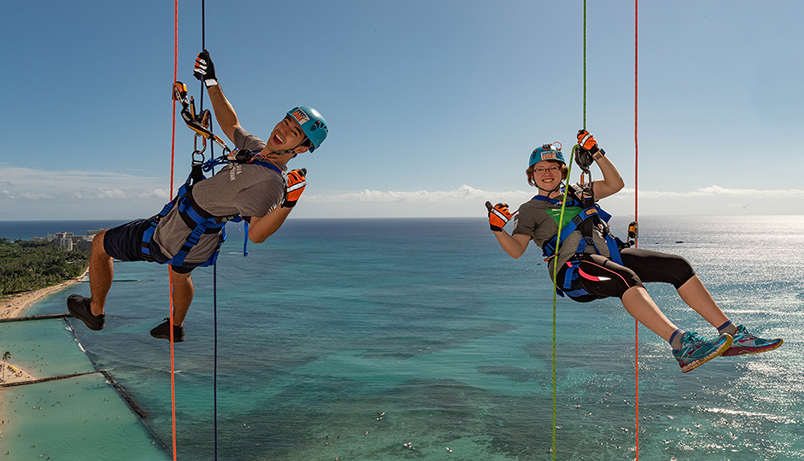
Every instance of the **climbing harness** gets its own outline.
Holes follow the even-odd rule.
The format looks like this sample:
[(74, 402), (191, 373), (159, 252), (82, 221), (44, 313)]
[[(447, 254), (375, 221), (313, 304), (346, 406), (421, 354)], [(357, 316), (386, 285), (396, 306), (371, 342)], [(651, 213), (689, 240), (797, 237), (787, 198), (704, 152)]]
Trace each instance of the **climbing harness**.
[[(591, 188), (571, 184), (567, 199), (564, 205), (568, 218), (572, 215), (571, 219), (560, 231), (555, 237), (543, 245), (543, 255), (549, 260), (557, 256), (556, 250), (576, 230), (581, 233), (581, 238), (573, 256), (566, 262), (567, 267), (563, 280), (557, 282), (556, 291), (559, 296), (567, 296), (574, 298), (590, 295), (587, 291), (580, 286), (579, 264), (588, 247), (592, 247), (597, 254), (602, 254), (593, 238), (593, 233), (596, 229), (604, 239), (608, 250), (610, 259), (616, 263), (622, 265), (620, 250), (632, 246), (631, 240), (624, 242), (612, 234), (608, 226), (611, 215), (598, 206), (591, 195)], [(532, 199), (544, 201), (553, 205), (562, 205), (561, 201), (538, 195)]]
[[(178, 207), (178, 212), (185, 223), (192, 230), (178, 253), (164, 263), (181, 266), (191, 250), (205, 234), (220, 234), (215, 250), (206, 261), (197, 266), (206, 267), (216, 263), (220, 248), (226, 239), (225, 226), (226, 222), (239, 222), (243, 219), (237, 214), (225, 216), (213, 216), (198, 205), (193, 198), (192, 193), (193, 186), (207, 177), (203, 173), (213, 171), (216, 166), (231, 163), (256, 164), (272, 170), (281, 175), (286, 185), (287, 181), (285, 173), (273, 163), (260, 160), (259, 152), (242, 149), (231, 151), (224, 141), (210, 131), (211, 111), (206, 110), (196, 113), (193, 96), (188, 96), (186, 84), (176, 80), (173, 85), (173, 99), (182, 105), (181, 116), (189, 128), (196, 133), (195, 140), (202, 138), (202, 147), (194, 146), (190, 175), (179, 189), (175, 198), (166, 204), (143, 235), (141, 249), (146, 258), (154, 260), (152, 239), (158, 224), (174, 207)], [(208, 140), (212, 140), (224, 150), (221, 156), (204, 161), (204, 153)], [(248, 221), (245, 228), (244, 256), (248, 254), (247, 248), (248, 234)], [(293, 111), (301, 111), (300, 107)]]
[[(152, 247), (152, 239), (158, 224), (174, 207), (178, 207), (178, 212), (185, 223), (192, 230), (179, 252), (165, 263), (180, 267), (192, 248), (196, 245), (204, 234), (220, 234), (219, 240), (213, 253), (207, 260), (197, 266), (206, 267), (216, 263), (220, 248), (226, 239), (225, 226), (227, 222), (239, 222), (243, 219), (237, 214), (222, 216), (213, 216), (198, 205), (193, 198), (192, 193), (193, 186), (206, 178), (202, 173), (211, 171), (220, 164), (237, 163), (246, 163), (258, 165), (272, 170), (283, 176), (283, 182), (286, 182), (284, 172), (274, 164), (257, 160), (256, 152), (237, 149), (227, 155), (223, 155), (217, 158), (210, 159), (202, 164), (195, 164), (185, 183), (181, 186), (175, 198), (166, 204), (160, 212), (153, 220), (151, 226), (144, 232), (142, 242), (142, 253), (153, 260)], [(244, 255), (248, 254), (244, 243)], [(248, 233), (246, 229), (246, 242)]]

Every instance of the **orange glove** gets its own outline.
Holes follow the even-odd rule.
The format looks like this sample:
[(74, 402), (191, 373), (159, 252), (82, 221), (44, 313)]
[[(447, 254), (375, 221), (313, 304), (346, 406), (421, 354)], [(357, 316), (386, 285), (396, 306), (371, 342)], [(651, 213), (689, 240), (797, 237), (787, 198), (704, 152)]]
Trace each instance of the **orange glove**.
[(301, 169), (295, 169), (288, 172), (287, 177), (288, 179), (286, 189), (285, 199), (281, 207), (290, 208), (296, 205), (297, 202), (306, 187), (306, 168)]
[(582, 148), (588, 151), (593, 155), (600, 150), (598, 145), (596, 141), (592, 135), (588, 131), (581, 129), (578, 133), (577, 137), (578, 141), (578, 145)]
[(496, 232), (500, 232), (513, 216), (508, 209), (508, 204), (502, 203), (497, 204), (492, 207), (491, 203), (488, 200), (485, 204), (488, 211), (490, 229)]

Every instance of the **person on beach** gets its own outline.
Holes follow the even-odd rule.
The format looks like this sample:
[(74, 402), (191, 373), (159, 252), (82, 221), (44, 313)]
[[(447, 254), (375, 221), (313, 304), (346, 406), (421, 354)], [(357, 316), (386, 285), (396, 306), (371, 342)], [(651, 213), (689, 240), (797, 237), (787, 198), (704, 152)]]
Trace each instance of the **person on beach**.
[[(597, 200), (613, 195), (625, 186), (616, 167), (599, 147), (593, 136), (584, 130), (579, 130), (576, 161), (587, 173), (590, 165), (596, 162), (604, 179), (585, 184), (563, 185), (569, 171), (559, 144), (546, 144), (531, 153), (526, 172), (528, 183), (538, 189), (538, 194), (512, 214), (507, 204), (486, 202), (490, 227), (503, 250), (515, 259), (522, 256), (531, 240), (544, 251), (550, 275), (556, 282), (558, 292), (576, 301), (585, 302), (607, 297), (619, 297), (628, 313), (652, 331), (670, 343), (673, 355), (685, 373), (720, 355), (728, 356), (769, 351), (782, 346), (782, 339), (764, 339), (751, 334), (744, 326), (733, 323), (715, 302), (686, 259), (680, 256), (632, 248), (612, 236), (607, 228), (608, 215), (597, 206)], [(660, 282), (673, 284), (682, 300), (719, 331), (715, 339), (705, 339), (694, 332), (680, 329), (665, 316), (648, 294), (643, 283)], [(509, 235), (503, 228), (515, 213), (514, 229)], [(559, 221), (563, 225), (559, 240)], [(562, 213), (566, 187), (567, 197)]]
[[(244, 130), (233, 108), (221, 90), (208, 51), (204, 50), (199, 54), (194, 67), (194, 76), (205, 83), (216, 119), (225, 136), (235, 144), (237, 154), (246, 153), (246, 162), (231, 162), (210, 178), (196, 183), (186, 194), (176, 198), (161, 214), (147, 219), (139, 219), (98, 233), (92, 243), (89, 271), (91, 298), (73, 294), (67, 298), (68, 311), (93, 331), (104, 328), (106, 297), (113, 280), (113, 258), (123, 261), (151, 261), (170, 264), (173, 308), (173, 341), (185, 340), (183, 322), (193, 298), (192, 270), (196, 267), (213, 263), (222, 239), (222, 223), (239, 215), (248, 223), (248, 239), (256, 243), (261, 243), (280, 228), (306, 187), (305, 169), (287, 172), (287, 162), (299, 154), (316, 150), (326, 138), (328, 131), (325, 119), (315, 109), (305, 106), (294, 108), (275, 126), (266, 142)], [(149, 332), (154, 338), (170, 339), (169, 318)], [(197, 222), (212, 219), (220, 227), (203, 229)]]

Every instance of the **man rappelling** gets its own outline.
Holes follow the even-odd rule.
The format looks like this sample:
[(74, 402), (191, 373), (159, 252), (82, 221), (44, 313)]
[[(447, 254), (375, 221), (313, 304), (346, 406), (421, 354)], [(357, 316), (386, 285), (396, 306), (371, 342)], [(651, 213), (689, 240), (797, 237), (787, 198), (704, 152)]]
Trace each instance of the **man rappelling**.
[[(192, 270), (196, 267), (214, 264), (221, 244), (225, 238), (224, 225), (229, 220), (241, 218), (247, 222), (248, 239), (259, 244), (280, 228), (300, 197), (306, 185), (306, 169), (287, 171), (287, 163), (299, 154), (316, 150), (326, 138), (328, 131), (326, 121), (316, 109), (304, 106), (294, 108), (274, 127), (266, 141), (244, 130), (232, 106), (223, 93), (208, 52), (204, 50), (199, 54), (194, 67), (194, 76), (205, 83), (213, 107), (215, 118), (226, 137), (234, 144), (236, 150), (211, 164), (228, 163), (217, 173), (201, 182), (203, 175), (184, 185), (174, 199), (159, 214), (147, 219), (138, 219), (101, 232), (93, 240), (89, 270), (91, 297), (87, 298), (76, 294), (70, 295), (67, 300), (68, 311), (92, 330), (103, 330), (105, 319), (105, 300), (113, 280), (113, 258), (123, 261), (149, 261), (170, 265), (173, 309), (173, 341), (178, 342), (185, 340), (183, 322), (193, 298)], [(170, 320), (166, 320), (149, 332), (154, 338), (171, 339)]]

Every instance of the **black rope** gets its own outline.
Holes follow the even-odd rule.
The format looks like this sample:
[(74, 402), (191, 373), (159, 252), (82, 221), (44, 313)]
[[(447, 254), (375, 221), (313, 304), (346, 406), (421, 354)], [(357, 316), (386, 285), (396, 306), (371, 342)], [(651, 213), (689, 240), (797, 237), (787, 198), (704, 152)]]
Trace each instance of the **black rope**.
[[(217, 316), (217, 262), (213, 266), (213, 418), (214, 440), (214, 459), (218, 460), (218, 442), (217, 407), (217, 376), (218, 354), (218, 339)], [(205, 37), (205, 0), (201, 0), (201, 14), (202, 50), (206, 50)], [(205, 86), (203, 81), (200, 81), (200, 112), (202, 113), (204, 109), (204, 94)], [(210, 143), (210, 158), (215, 158), (214, 149), (214, 143)], [(208, 126), (211, 133), (213, 130), (213, 121), (211, 119)], [(211, 171), (211, 175), (215, 175), (214, 166)]]
[(217, 428), (217, 344), (218, 346), (217, 324), (217, 263), (213, 267), (213, 313), (214, 335), (214, 360), (213, 383), (213, 406), (214, 444), (214, 459), (217, 460), (218, 445)]

